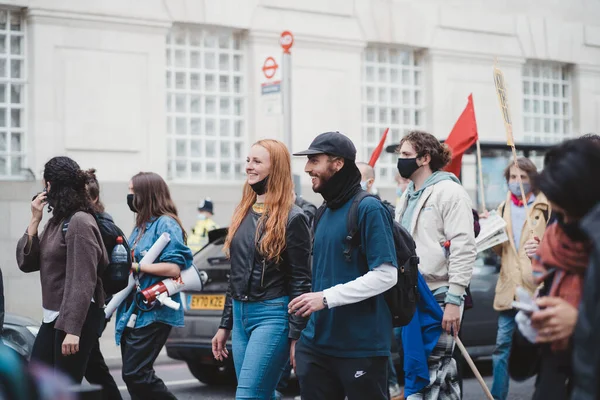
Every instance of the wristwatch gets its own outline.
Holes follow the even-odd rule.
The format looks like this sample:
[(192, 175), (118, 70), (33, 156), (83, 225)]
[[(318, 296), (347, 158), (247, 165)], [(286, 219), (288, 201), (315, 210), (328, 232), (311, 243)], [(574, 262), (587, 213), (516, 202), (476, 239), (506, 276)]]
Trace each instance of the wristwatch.
[(327, 300), (325, 296), (323, 296), (323, 306), (324, 304), (325, 308), (328, 308), (328, 305)]

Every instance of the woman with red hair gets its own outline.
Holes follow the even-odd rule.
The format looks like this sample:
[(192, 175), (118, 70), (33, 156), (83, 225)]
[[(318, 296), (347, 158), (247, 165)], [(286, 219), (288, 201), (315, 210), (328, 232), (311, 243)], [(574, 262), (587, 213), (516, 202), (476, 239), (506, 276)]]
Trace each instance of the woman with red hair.
[(226, 342), (232, 332), (232, 349), (238, 383), (236, 399), (271, 399), (290, 352), (308, 321), (304, 318), (288, 314), (288, 304), (290, 300), (311, 290), (311, 271), (310, 267), (311, 235), (307, 219), (301, 209), (294, 205), (290, 155), (284, 144), (275, 140), (259, 140), (251, 147), (246, 166), (247, 179), (243, 189), (243, 196), (234, 213), (224, 248), (228, 252), (231, 262), (231, 271), (225, 306), (219, 330), (212, 341), (213, 354), (218, 361), (228, 357)]

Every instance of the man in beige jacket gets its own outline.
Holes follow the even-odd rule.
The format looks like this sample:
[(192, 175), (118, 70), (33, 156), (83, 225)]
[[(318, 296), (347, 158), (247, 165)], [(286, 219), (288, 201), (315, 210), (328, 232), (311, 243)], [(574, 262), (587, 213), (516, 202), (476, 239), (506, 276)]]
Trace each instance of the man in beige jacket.
[[(403, 138), (400, 144), (398, 163), (398, 169), (401, 176), (411, 181), (398, 203), (396, 218), (411, 234), (415, 240), (417, 254), (420, 259), (419, 269), (432, 293), (444, 311), (442, 325), (445, 332), (440, 337), (428, 360), (430, 376), (430, 384), (421, 391), (418, 398), (435, 399), (450, 399), (460, 398), (460, 390), (457, 380), (456, 362), (451, 358), (454, 345), (453, 335), (458, 334), (461, 321), (465, 291), (470, 282), (476, 255), (472, 208), (470, 198), (455, 175), (441, 171), (451, 160), (450, 150), (429, 133), (414, 131)], [(410, 343), (402, 344), (410, 347)]]
[[(516, 325), (515, 321), (516, 311), (512, 307), (512, 303), (515, 299), (516, 287), (520, 286), (533, 293), (536, 287), (533, 283), (530, 257), (534, 255), (545, 231), (550, 210), (548, 202), (543, 194), (534, 190), (533, 185), (538, 173), (535, 164), (527, 158), (519, 158), (517, 162), (519, 169), (511, 162), (503, 172), (509, 188), (506, 201), (501, 204), (498, 209), (498, 214), (503, 217), (507, 224), (508, 241), (494, 248), (497, 254), (501, 255), (501, 266), (493, 308), (499, 312), (498, 328), (496, 345), (493, 355), (493, 383), (491, 392), (495, 400), (505, 400), (508, 395), (509, 386), (508, 365), (513, 333)], [(526, 211), (522, 199), (520, 186), (518, 180), (520, 176), (527, 201), (527, 208), (532, 225), (533, 232), (528, 227)]]

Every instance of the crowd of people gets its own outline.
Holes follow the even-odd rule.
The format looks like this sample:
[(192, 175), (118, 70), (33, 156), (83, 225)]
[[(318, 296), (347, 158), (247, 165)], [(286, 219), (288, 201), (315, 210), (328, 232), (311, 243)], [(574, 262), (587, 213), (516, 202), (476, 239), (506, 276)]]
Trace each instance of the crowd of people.
[[(453, 355), (476, 258), (476, 217), (470, 197), (456, 176), (443, 170), (452, 160), (451, 150), (428, 132), (412, 131), (403, 138), (397, 148), (398, 198), (394, 205), (379, 198), (374, 190), (375, 174), (371, 165), (357, 162), (355, 145), (340, 132), (327, 132), (317, 136), (306, 150), (292, 155), (306, 158), (305, 171), (311, 179), (312, 190), (324, 198), (320, 210), (294, 193), (290, 151), (278, 140), (262, 139), (250, 147), (246, 163), (247, 178), (230, 223), (224, 249), (232, 264), (221, 323), (211, 343), (216, 361), (233, 357), (237, 379), (236, 399), (277, 399), (293, 368), (299, 380), (302, 400), (366, 399), (461, 400), (460, 373)], [(529, 376), (537, 376), (534, 399), (589, 400), (600, 397), (599, 289), (600, 277), (600, 136), (588, 135), (559, 144), (547, 153), (541, 173), (530, 159), (520, 158), (503, 172), (509, 191), (496, 213), (506, 221), (508, 240), (493, 249), (502, 259), (493, 308), (499, 312), (491, 394), (498, 400), (507, 400), (513, 361), (526, 354), (535, 354)], [(94, 169), (85, 171), (69, 157), (56, 157), (45, 163), (42, 191), (32, 199), (30, 224), (16, 246), (17, 264), (23, 272), (40, 272), (43, 319), (31, 356), (33, 366), (40, 363), (56, 369), (77, 384), (85, 378), (102, 386), (104, 399), (122, 398), (100, 352), (99, 341), (108, 321), (103, 307), (112, 300), (102, 273), (112, 260), (99, 220), (114, 222), (104, 209)], [(215, 229), (213, 202), (207, 198), (198, 207), (198, 221), (188, 238), (165, 180), (154, 172), (141, 172), (131, 178), (126, 200), (135, 217), (135, 227), (125, 241), (131, 251), (131, 272), (136, 288), (119, 304), (115, 317), (115, 337), (122, 350), (122, 376), (132, 399), (175, 399), (152, 368), (173, 327), (184, 326), (184, 310), (164, 306), (144, 307), (135, 294), (169, 277), (176, 278), (193, 263), (192, 253), (207, 243), (209, 230)], [(419, 294), (414, 318), (406, 327), (394, 327), (385, 294), (398, 283), (399, 269), (405, 268), (398, 260), (394, 232), (398, 225), (413, 237), (419, 262)], [(365, 191), (371, 194), (360, 201), (357, 212), (358, 246), (346, 248), (349, 214), (355, 197)], [(539, 309), (518, 311), (512, 307), (520, 289), (535, 297)], [(165, 232), (171, 239), (152, 263), (139, 263)], [(405, 382), (399, 382), (391, 357), (392, 350), (404, 353)], [(46, 208), (51, 215), (42, 232), (38, 232)], [(533, 329), (537, 335), (527, 343), (526, 329)], [(232, 355), (226, 344), (231, 339)]]

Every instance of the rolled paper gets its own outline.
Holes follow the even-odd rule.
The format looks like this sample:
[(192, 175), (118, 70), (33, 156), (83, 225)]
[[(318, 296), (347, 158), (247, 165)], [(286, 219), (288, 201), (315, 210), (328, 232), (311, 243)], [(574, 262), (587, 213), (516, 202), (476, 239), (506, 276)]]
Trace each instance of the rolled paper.
[[(135, 280), (132, 273), (130, 274), (127, 287), (115, 294), (105, 308), (105, 317), (109, 319), (123, 301), (127, 298), (135, 286)], [(140, 265), (152, 264), (157, 258), (170, 241), (170, 233), (164, 232), (156, 241), (139, 262)]]

